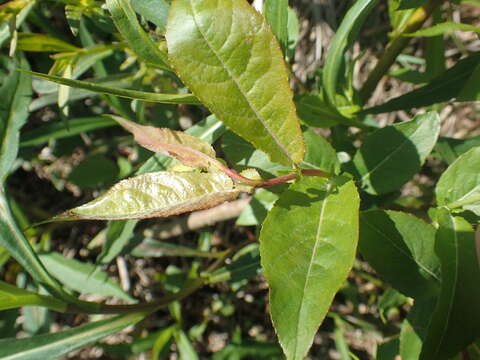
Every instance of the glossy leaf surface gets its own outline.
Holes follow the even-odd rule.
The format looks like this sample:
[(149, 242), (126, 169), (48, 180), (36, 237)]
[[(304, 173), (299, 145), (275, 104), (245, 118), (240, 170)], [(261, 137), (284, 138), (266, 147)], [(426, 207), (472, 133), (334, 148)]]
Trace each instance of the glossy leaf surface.
[(480, 277), (480, 268), (476, 257), (474, 232), (470, 224), (462, 218), (453, 216), (445, 208), (440, 208), (437, 217), (439, 225), (436, 238), (436, 251), (441, 261), (442, 285), (441, 292), (429, 326), (420, 359), (425, 360), (441, 360), (451, 358), (480, 336), (480, 287), (477, 282)]
[(405, 295), (416, 298), (430, 296), (438, 291), (440, 284), (440, 263), (434, 252), (435, 238), (435, 228), (412, 215), (393, 211), (374, 210), (360, 213), (360, 232), (359, 249), (362, 255), (380, 276)]
[(466, 210), (471, 210), (480, 216), (480, 146), (472, 149), (460, 156), (442, 175), (436, 186), (437, 203), (441, 206), (446, 206), (452, 209), (461, 207)]
[(137, 143), (142, 146), (154, 152), (158, 152), (175, 158), (184, 164), (191, 167), (209, 167), (215, 159), (216, 155), (215, 150), (206, 142), (196, 137), (180, 131), (176, 131), (166, 128), (158, 128), (151, 126), (140, 125), (122, 118), (115, 116), (111, 117), (127, 130), (133, 134)]
[(19, 339), (4, 339), (0, 340), (0, 357), (5, 360), (32, 360), (57, 358), (73, 350), (78, 349), (136, 323), (142, 320), (147, 315), (143, 313), (135, 313), (131, 314), (118, 316), (80, 326), (72, 329), (59, 332)]
[(53, 297), (42, 295), (22, 289), (7, 283), (0, 281), (0, 310), (4, 310), (9, 309), (26, 306), (39, 306), (62, 312), (66, 310), (67, 304)]
[(17, 66), (27, 67), (29, 65), (23, 57), (19, 57), (19, 63), (5, 56), (0, 56), (0, 66), (5, 73), (2, 76), (2, 81), (0, 89), (0, 97), (2, 100), (2, 105), (0, 108), (0, 186), (6, 178), (14, 162), (18, 152), (19, 133), (21, 128), (27, 120), (28, 114), (28, 105), (31, 100), (31, 77), (27, 74), (16, 71)]
[(171, 104), (199, 104), (198, 100), (191, 94), (166, 94), (147, 92), (142, 91), (111, 87), (88, 81), (76, 80), (34, 72), (28, 72), (38, 77), (60, 84), (91, 91), (106, 94), (132, 99), (150, 102), (155, 102)]
[(54, 218), (54, 220), (74, 220), (91, 219), (104, 220), (139, 219), (157, 217), (166, 217), (200, 209), (210, 208), (223, 202), (235, 199), (238, 194), (231, 179), (223, 173), (217, 172), (208, 173), (192, 172), (169, 172), (165, 171), (141, 175), (124, 180), (115, 185), (100, 197), (88, 203), (68, 211)]
[(358, 219), (359, 197), (354, 183), (343, 178), (337, 178), (335, 183), (329, 183), (324, 179), (316, 177), (304, 177), (284, 192), (268, 215), (263, 225), (260, 236), (260, 250), (263, 269), (270, 288), (270, 308), (272, 320), (283, 349), (288, 359), (303, 359), (306, 355), (316, 332), (327, 312), (333, 298), (345, 279), (353, 263), (358, 237)]
[(378, 130), (368, 137), (355, 155), (353, 162), (358, 173), (357, 175), (365, 191), (372, 194), (381, 194), (396, 190), (413, 177), (420, 169), (426, 158), (432, 150), (437, 140), (440, 129), (440, 120), (438, 114), (433, 111), (422, 115), (418, 115), (411, 121), (393, 125)]
[(269, 155), (273, 161), (286, 165), (302, 162), (304, 146), (288, 80), (287, 70), (278, 43), (265, 20), (244, 0), (175, 0), (172, 4), (166, 36), (170, 60), (179, 76), (198, 98), (224, 123), (235, 132)]
[(327, 102), (333, 105), (337, 104), (336, 97), (338, 81), (340, 77), (346, 49), (352, 44), (365, 20), (368, 15), (378, 2), (378, 0), (358, 0), (347, 12), (331, 43), (325, 62), (322, 78), (323, 86)]
[(111, 14), (116, 27), (128, 43), (131, 48), (137, 55), (140, 58), (152, 65), (164, 69), (169, 69), (166, 54), (159, 49), (158, 45), (154, 43), (140, 25), (130, 2), (126, 0), (107, 0), (106, 4)]

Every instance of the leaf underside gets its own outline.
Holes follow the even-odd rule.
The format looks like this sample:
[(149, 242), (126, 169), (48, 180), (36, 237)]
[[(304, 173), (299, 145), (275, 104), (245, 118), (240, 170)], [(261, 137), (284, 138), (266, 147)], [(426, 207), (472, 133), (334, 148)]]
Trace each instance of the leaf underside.
[(209, 167), (215, 159), (216, 155), (215, 151), (210, 144), (189, 134), (180, 131), (176, 131), (166, 128), (158, 128), (150, 126), (143, 126), (116, 116), (110, 116), (127, 130), (133, 134), (137, 143), (146, 148), (154, 152), (158, 152), (163, 154), (172, 156), (186, 165), (192, 167)]
[(239, 191), (235, 189), (233, 181), (227, 176), (220, 172), (201, 173), (197, 172), (172, 172), (165, 171), (144, 174), (124, 180), (118, 183), (97, 199), (76, 208), (69, 210), (52, 220), (82, 220), (87, 219), (106, 220), (139, 219), (158, 217), (166, 217), (192, 211), (213, 207), (223, 202), (235, 199), (238, 195)]
[(223, 122), (235, 132), (269, 155), (273, 161), (286, 165), (300, 163), (303, 158), (304, 146), (288, 80), (286, 68), (280, 48), (265, 19), (244, 0), (175, 0), (171, 6), (166, 35), (170, 61), (178, 74), (195, 95)]

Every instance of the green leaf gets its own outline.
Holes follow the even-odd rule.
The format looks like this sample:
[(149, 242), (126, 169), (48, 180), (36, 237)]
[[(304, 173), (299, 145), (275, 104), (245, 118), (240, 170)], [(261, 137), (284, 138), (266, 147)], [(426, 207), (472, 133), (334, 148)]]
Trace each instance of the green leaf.
[(358, 235), (358, 216), (359, 198), (354, 182), (339, 177), (331, 184), (326, 179), (315, 177), (304, 177), (294, 184), (282, 195), (268, 215), (263, 225), (260, 236), (260, 251), (264, 273), (270, 288), (270, 308), (272, 320), (281, 344), (288, 360), (305, 358), (315, 334), (326, 314), (333, 298), (345, 279), (354, 261)]
[(139, 337), (130, 342), (126, 342), (110, 344), (102, 343), (98, 345), (104, 350), (107, 355), (110, 355), (114, 358), (122, 358), (124, 359), (133, 355), (138, 355), (145, 352), (151, 350), (154, 345), (158, 339), (158, 337), (165, 336), (167, 343), (170, 338), (173, 334), (172, 332), (175, 328), (176, 325), (172, 325), (172, 326), (160, 331), (156, 332), (152, 332), (147, 335), (143, 337)]
[(48, 308), (56, 311), (63, 312), (67, 309), (67, 304), (53, 297), (39, 294), (19, 288), (10, 284), (0, 281), (0, 310), (4, 310), (9, 309), (26, 306), (39, 306)]
[(336, 105), (337, 101), (336, 97), (337, 91), (337, 86), (342, 70), (342, 64), (344, 64), (344, 58), (346, 50), (352, 45), (354, 40), (357, 39), (357, 35), (366, 18), (379, 1), (377, 0), (357, 0), (354, 4), (348, 11), (338, 29), (331, 43), (325, 60), (325, 64), (322, 75), (322, 80), (324, 92), (326, 99), (329, 104)]
[(53, 139), (59, 139), (71, 137), (77, 135), (91, 131), (116, 125), (117, 123), (112, 119), (104, 117), (88, 117), (82, 118), (69, 119), (69, 126), (67, 130), (64, 123), (56, 121), (51, 122), (29, 131), (22, 134), (20, 140), (20, 146), (23, 147), (41, 145)]
[(68, 211), (52, 219), (55, 220), (84, 220), (88, 219), (105, 220), (138, 219), (157, 217), (166, 217), (200, 209), (210, 208), (226, 201), (235, 199), (238, 195), (239, 191), (235, 189), (233, 182), (227, 175), (219, 172), (204, 173), (198, 172), (156, 172), (137, 176), (119, 182), (98, 198), (88, 203)]
[(239, 216), (236, 221), (236, 225), (245, 226), (249, 226), (260, 225), (263, 221), (267, 215), (269, 210), (273, 207), (274, 203), (278, 200), (278, 195), (266, 189), (261, 188), (256, 190), (254, 195), (249, 203), (242, 212)]
[(359, 249), (362, 255), (380, 276), (405, 295), (415, 298), (429, 296), (437, 293), (440, 285), (440, 263), (434, 252), (435, 238), (435, 228), (412, 215), (393, 211), (374, 210), (360, 213), (360, 232)]
[(2, 81), (0, 89), (0, 97), (2, 100), (0, 107), (0, 187), (6, 179), (17, 156), (20, 129), (26, 121), (28, 116), (28, 105), (31, 100), (31, 78), (28, 74), (20, 73), (15, 70), (16, 66), (28, 67), (28, 63), (23, 56), (18, 57), (18, 63), (14, 60), (5, 56), (0, 56), (0, 67), (7, 73), (2, 75)]
[[(40, 89), (36, 89), (40, 96), (32, 101), (29, 107), (29, 111), (33, 112), (42, 108), (48, 105), (55, 104), (58, 99), (58, 86), (46, 80), (33, 81), (34, 86), (37, 88), (40, 86), (48, 89), (44, 93), (40, 93)], [(132, 84), (131, 76), (122, 75), (118, 76), (114, 76), (96, 79), (93, 79), (91, 82), (105, 86), (108, 88), (129, 88)], [(98, 95), (96, 92), (78, 88), (74, 88), (70, 90), (69, 103), (90, 97), (94, 97)], [(55, 89), (50, 93), (50, 88)]]
[(68, 330), (43, 335), (39, 335), (28, 338), (18, 339), (4, 339), (0, 340), (0, 357), (5, 360), (27, 360), (50, 359), (57, 358), (72, 351), (83, 347), (98, 340), (136, 323), (142, 320), (147, 315), (144, 313), (135, 313), (131, 314), (118, 316), (84, 325)]
[(81, 49), (77, 47), (59, 39), (44, 34), (28, 33), (18, 33), (18, 38), (17, 49), (20, 50), (34, 52), (76, 52)]
[(455, 209), (460, 207), (464, 209), (473, 211), (475, 214), (480, 215), (480, 146), (474, 148), (463, 154), (443, 173), (438, 182), (435, 190), (437, 198), (437, 202), (439, 206), (446, 206), (451, 209)]
[[(445, 40), (442, 35), (431, 37), (426, 39), (426, 44), (425, 55), (426, 65), (424, 73), (427, 79), (427, 82), (436, 77), (442, 74), (446, 69), (445, 44)], [(435, 25), (442, 21), (442, 12), (440, 8), (436, 8), (432, 15), (432, 24)]]
[(418, 115), (411, 121), (393, 125), (378, 130), (368, 137), (354, 156), (353, 162), (356, 168), (357, 175), (365, 191), (371, 194), (380, 194), (390, 192), (398, 189), (414, 176), (420, 169), (426, 158), (432, 150), (436, 142), (440, 129), (440, 120), (438, 114), (434, 112)]
[(232, 262), (219, 269), (212, 273), (208, 273), (208, 283), (211, 284), (222, 281), (228, 281), (233, 288), (235, 284), (238, 284), (247, 279), (249, 279), (257, 275), (261, 272), (260, 257), (258, 246), (257, 244), (250, 244), (242, 249), (233, 256)]
[(135, 141), (140, 145), (152, 151), (171, 156), (175, 158), (184, 164), (191, 167), (208, 167), (215, 162), (216, 154), (214, 149), (206, 142), (186, 133), (180, 131), (176, 131), (166, 128), (157, 128), (150, 126), (143, 126), (116, 116), (110, 116), (123, 127), (134, 135)]
[(22, 1), (16, 1), (2, 2), (2, 8), (0, 11), (0, 47), (2, 47), (3, 43), (10, 37), (12, 36), (12, 30), (15, 31), (20, 28), (23, 24), (28, 15), (36, 3), (34, 0), (28, 0)]
[(480, 146), (480, 134), (479, 136), (469, 137), (471, 138), (460, 139), (444, 137), (440, 137), (435, 147), (435, 152), (437, 156), (438, 156), (448, 164), (452, 164), (459, 156), (473, 148)]
[(298, 110), (298, 114), (303, 123), (310, 126), (320, 128), (329, 128), (343, 122), (345, 120), (338, 112), (333, 109), (318, 96), (314, 95), (301, 95), (296, 97), (296, 105)]
[(146, 238), (138, 245), (132, 250), (131, 254), (136, 257), (162, 257), (169, 256), (192, 257), (207, 257), (205, 258), (214, 257), (211, 253), (202, 251), (188, 247), (156, 240), (148, 238)]
[(294, 163), (299, 163), (303, 158), (304, 146), (288, 80), (288, 76), (283, 57), (276, 40), (262, 16), (253, 9), (246, 1), (226, 0), (220, 3), (215, 0), (176, 0), (172, 3), (166, 35), (170, 61), (184, 82), (203, 103), (224, 123), (235, 132), (269, 155), (273, 161), (290, 166)]
[(106, 5), (110, 12), (115, 25), (128, 44), (138, 57), (144, 60), (149, 64), (162, 69), (169, 70), (169, 67), (166, 54), (150, 39), (148, 35), (143, 29), (139, 23), (129, 0), (107, 0)]
[(255, 341), (245, 341), (241, 343), (229, 344), (224, 348), (213, 355), (212, 360), (239, 360), (243, 359), (268, 360), (280, 360), (284, 359), (281, 349), (277, 344)]
[(435, 250), (441, 262), (442, 283), (441, 292), (429, 326), (420, 359), (425, 360), (441, 360), (450, 358), (480, 337), (480, 307), (476, 305), (480, 304), (480, 288), (477, 283), (480, 276), (480, 269), (475, 249), (475, 236), (472, 227), (462, 218), (453, 216), (445, 208), (439, 208), (437, 218), (439, 225), (437, 232)]
[(394, 32), (404, 28), (408, 20), (415, 10), (416, 9), (409, 9), (403, 10), (399, 9), (401, 0), (389, 0), (389, 16), (391, 25)]
[[(101, 263), (105, 263), (109, 262), (122, 252), (127, 245), (133, 234), (134, 229), (137, 222), (136, 220), (129, 220), (125, 221), (115, 221), (109, 224), (109, 230), (106, 235), (105, 244), (97, 261)], [(224, 125), (213, 116), (210, 116), (199, 122), (185, 132), (209, 143), (215, 142), (223, 133), (226, 130)], [(136, 171), (136, 175), (165, 170), (172, 161), (172, 158), (163, 156), (164, 155), (156, 154), (151, 157)]]
[(403, 36), (414, 37), (432, 37), (445, 34), (446, 33), (454, 31), (470, 31), (480, 33), (480, 27), (467, 24), (458, 23), (446, 21), (427, 28), (422, 29), (412, 33), (408, 33), (402, 34)]
[(198, 100), (191, 94), (165, 94), (146, 92), (136, 90), (132, 90), (120, 88), (115, 88), (91, 82), (64, 78), (36, 72), (32, 72), (21, 69), (22, 71), (56, 83), (100, 93), (108, 94), (126, 98), (139, 100), (149, 102), (154, 102), (172, 104), (199, 104)]
[(83, 12), (81, 7), (80, 6), (76, 6), (72, 4), (67, 4), (65, 7), (65, 16), (67, 20), (70, 30), (74, 36), (77, 36), (78, 34), (81, 21)]
[(400, 354), (403, 359), (418, 359), (422, 349), (423, 343), (431, 317), (432, 311), (436, 305), (437, 297), (435, 297), (421, 301), (415, 301), (414, 305), (407, 317), (402, 324), (400, 336)]
[(198, 356), (191, 342), (185, 333), (181, 330), (178, 330), (174, 332), (174, 336), (175, 340), (179, 353), (179, 360), (198, 360)]
[(376, 355), (375, 359), (378, 360), (396, 360), (398, 359), (399, 349), (399, 339), (397, 338), (393, 338), (383, 343), (378, 346)]
[(92, 294), (106, 296), (114, 296), (127, 301), (134, 301), (131, 297), (122, 290), (118, 284), (109, 279), (108, 275), (93, 265), (76, 260), (67, 258), (58, 253), (53, 252), (38, 255), (40, 259), (50, 273), (55, 274), (59, 280), (67, 287), (83, 294)]
[(270, 161), (267, 155), (262, 150), (257, 150), (249, 143), (242, 138), (229, 131), (228, 130), (222, 138), (222, 149), (230, 163), (233, 164), (241, 169), (255, 168), (261, 172), (276, 175), (283, 171), (289, 171), (288, 167)]
[(118, 256), (127, 245), (133, 236), (134, 229), (138, 222), (137, 220), (121, 220), (117, 221), (113, 221), (108, 223), (105, 243), (102, 250), (97, 259), (97, 263), (102, 264), (107, 264), (111, 262), (116, 256)]
[(457, 98), (458, 101), (480, 101), (480, 64), (476, 66), (474, 71), (470, 77), (467, 81)]
[(307, 147), (305, 158), (302, 164), (303, 167), (317, 169), (324, 171), (331, 174), (337, 174), (340, 170), (340, 164), (335, 150), (325, 138), (316, 134), (312, 129), (310, 129), (304, 132), (304, 137)]
[(51, 294), (56, 296), (59, 300), (64, 300), (68, 302), (75, 302), (75, 299), (66, 293), (58, 281), (52, 277), (41, 262), (28, 241), (18, 227), (13, 218), (10, 209), (6, 200), (3, 188), (0, 188), (0, 245), (6, 249), (30, 275), (33, 279), (46, 288)]
[(169, 3), (165, 0), (131, 0), (131, 5), (135, 11), (142, 16), (147, 20), (155, 24), (160, 32), (163, 33), (165, 32), (169, 7)]
[(420, 108), (447, 101), (458, 96), (468, 80), (472, 75), (477, 66), (480, 64), (480, 51), (460, 60), (453, 66), (424, 86), (393, 99), (383, 104), (363, 110), (361, 114), (376, 114), (401, 110), (406, 110), (414, 108)]
[(69, 175), (67, 180), (83, 189), (88, 188), (94, 188), (104, 184), (111, 185), (117, 178), (119, 171), (117, 164), (102, 154), (92, 154), (75, 167)]
[(400, 3), (398, 9), (400, 10), (413, 8), (417, 8), (422, 6), (428, 2), (428, 0), (400, 0)]
[(288, 45), (288, 0), (266, 0), (264, 4), (263, 11), (265, 17), (267, 21), (270, 25), (274, 34), (275, 34), (281, 46), (284, 51), (287, 49)]

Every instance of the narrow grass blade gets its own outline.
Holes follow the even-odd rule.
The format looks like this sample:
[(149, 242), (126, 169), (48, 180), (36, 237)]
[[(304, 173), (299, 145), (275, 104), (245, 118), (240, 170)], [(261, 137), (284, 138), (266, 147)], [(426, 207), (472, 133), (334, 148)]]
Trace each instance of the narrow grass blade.
[(101, 93), (150, 102), (154, 102), (172, 104), (199, 104), (198, 100), (191, 94), (165, 94), (145, 92), (136, 90), (132, 90), (120, 88), (115, 88), (91, 82), (64, 78), (56, 76), (22, 70), (23, 71), (44, 79), (60, 84), (91, 91)]

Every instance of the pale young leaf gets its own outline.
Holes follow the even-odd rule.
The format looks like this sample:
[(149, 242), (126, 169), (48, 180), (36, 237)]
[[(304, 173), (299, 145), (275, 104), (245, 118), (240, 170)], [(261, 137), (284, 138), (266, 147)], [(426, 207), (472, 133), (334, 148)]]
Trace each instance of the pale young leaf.
[(117, 116), (110, 116), (127, 130), (133, 134), (136, 142), (140, 145), (154, 152), (158, 152), (173, 157), (189, 167), (207, 167), (216, 163), (215, 156), (215, 151), (210, 144), (198, 138), (183, 132), (171, 130), (172, 129), (140, 125)]
[(144, 174), (121, 181), (115, 185), (99, 198), (57, 216), (52, 220), (105, 220), (140, 219), (158, 217), (166, 217), (196, 210), (210, 208), (226, 201), (235, 199), (239, 193), (230, 177), (220, 172), (203, 173), (194, 171), (177, 173), (165, 171)]

